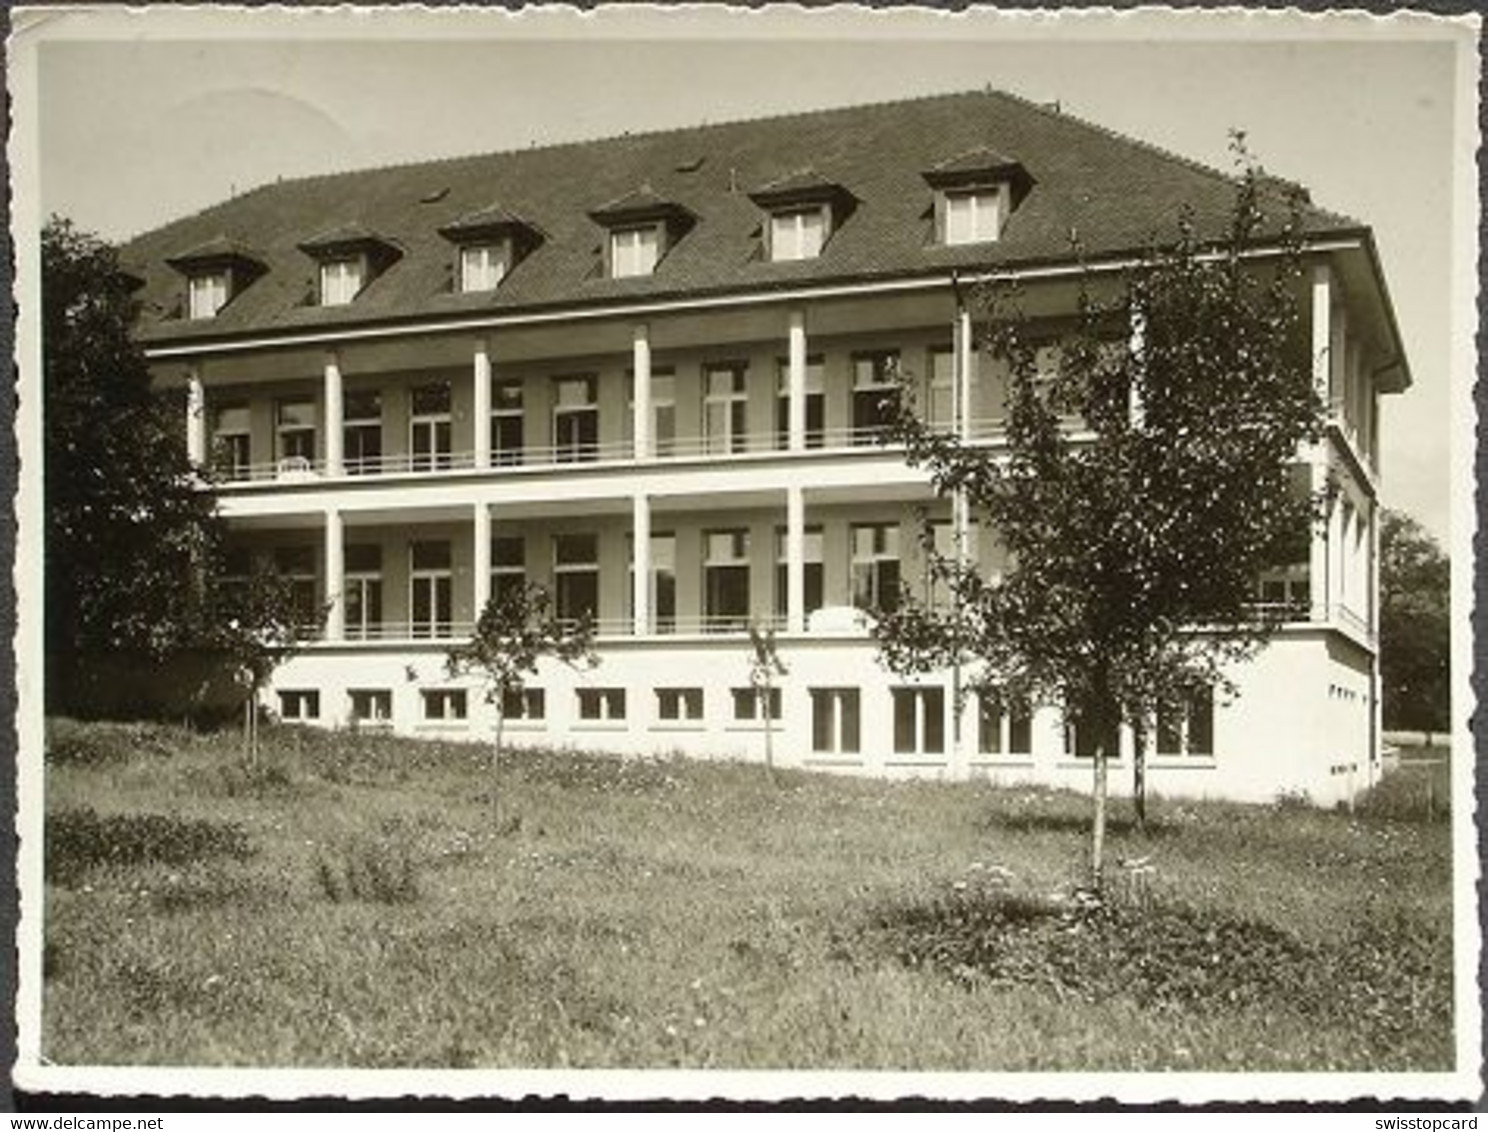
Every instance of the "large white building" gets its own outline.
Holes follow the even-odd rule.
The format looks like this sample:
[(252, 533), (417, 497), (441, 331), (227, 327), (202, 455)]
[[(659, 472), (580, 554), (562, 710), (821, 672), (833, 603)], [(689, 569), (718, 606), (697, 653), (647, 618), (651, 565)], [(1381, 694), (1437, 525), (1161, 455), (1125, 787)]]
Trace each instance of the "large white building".
[[(584, 673), (550, 665), (507, 713), (509, 732), (532, 743), (759, 759), (766, 727), (749, 686), (748, 623), (774, 620), (788, 673), (773, 707), (775, 756), (786, 764), (857, 771), (1088, 785), (1083, 745), (1056, 709), (969, 708), (957, 727), (947, 677), (904, 680), (883, 669), (858, 613), (922, 579), (914, 510), (935, 503), (924, 476), (876, 438), (881, 390), (893, 365), (918, 375), (928, 413), (994, 450), (1000, 441), (1001, 378), (973, 349), (967, 287), (990, 274), (1023, 280), (1027, 306), (1055, 326), (1073, 300), (1072, 230), (1090, 263), (1110, 267), (1174, 233), (1182, 209), (1218, 237), (1231, 214), (1235, 182), (1208, 168), (1009, 95), (989, 90), (288, 181), (262, 187), (135, 240), (124, 257), (143, 280), (140, 335), (159, 383), (188, 387), (190, 454), (215, 467), (241, 570), (257, 555), (296, 579), (307, 607), (330, 606), (323, 630), (275, 674), (268, 705), (284, 719), (442, 736), (487, 736), (495, 713), (474, 684), (447, 678), (443, 657), (494, 593), (525, 579), (548, 585), (562, 614), (594, 611), (602, 664)], [(1378, 759), (1377, 562), (1378, 398), (1410, 383), (1373, 239), (1365, 225), (1310, 206), (1304, 212), (1311, 286), (1304, 295), (1316, 379), (1332, 406), (1328, 436), (1298, 464), (1315, 485), (1330, 475), (1342, 486), (1306, 560), (1258, 581), (1257, 599), (1289, 608), (1287, 626), (1240, 674), (1236, 702), (1199, 701), (1154, 729), (1148, 780), (1157, 792), (1267, 800), (1291, 790), (1330, 802), (1372, 781)], [(984, 568), (997, 569), (995, 533), (978, 529), (973, 540)]]

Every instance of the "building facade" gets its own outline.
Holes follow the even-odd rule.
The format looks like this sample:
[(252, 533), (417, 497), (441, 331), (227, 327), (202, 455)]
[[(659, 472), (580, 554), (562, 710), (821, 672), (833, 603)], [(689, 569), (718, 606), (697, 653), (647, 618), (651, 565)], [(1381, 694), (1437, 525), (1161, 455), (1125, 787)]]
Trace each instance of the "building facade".
[[(140, 335), (158, 383), (188, 388), (188, 451), (214, 473), (238, 571), (266, 560), (292, 579), (307, 612), (329, 609), (306, 646), (275, 673), (266, 704), (284, 720), (484, 739), (496, 718), (475, 680), (450, 680), (443, 659), (492, 596), (526, 581), (547, 586), (561, 616), (595, 615), (600, 666), (580, 672), (551, 663), (504, 712), (514, 740), (625, 752), (761, 759), (767, 726), (782, 764), (858, 772), (1088, 785), (1085, 743), (1059, 710), (974, 700), (956, 720), (950, 673), (903, 680), (880, 666), (864, 619), (906, 587), (926, 586), (916, 515), (926, 507), (947, 547), (963, 529), (982, 570), (1002, 564), (995, 532), (968, 525), (879, 434), (882, 393), (896, 371), (910, 374), (933, 421), (995, 451), (1001, 441), (1003, 377), (976, 349), (967, 293), (981, 279), (1019, 277), (1028, 310), (1054, 327), (1075, 301), (1072, 229), (1096, 271), (1119, 269), (1148, 241), (1170, 235), (1182, 208), (1221, 235), (1236, 184), (1214, 171), (1015, 97), (986, 91), (313, 178), (266, 186), (133, 241), (124, 257), (143, 282)], [(1299, 454), (1299, 477), (1341, 485), (1306, 559), (1257, 581), (1257, 601), (1286, 607), (1286, 626), (1240, 673), (1233, 703), (1202, 696), (1151, 729), (1149, 787), (1164, 794), (1266, 800), (1297, 790), (1328, 803), (1368, 785), (1378, 770), (1377, 560), (1378, 399), (1410, 381), (1371, 236), (1361, 224), (1308, 205), (1306, 309), (1315, 379), (1332, 407), (1325, 441)], [(770, 623), (789, 673), (768, 706), (751, 693), (748, 626)], [(1126, 733), (1114, 783), (1134, 753)]]

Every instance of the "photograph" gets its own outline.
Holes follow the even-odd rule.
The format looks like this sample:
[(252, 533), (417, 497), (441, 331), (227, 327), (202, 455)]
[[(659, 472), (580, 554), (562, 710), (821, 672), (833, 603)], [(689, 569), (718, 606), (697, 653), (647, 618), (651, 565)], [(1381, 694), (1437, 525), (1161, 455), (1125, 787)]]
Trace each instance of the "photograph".
[(1479, 16), (1402, 13), (766, 6), (17, 8), (8, 44), (17, 385), (18, 1090), (99, 1095), (1077, 1101), (1471, 1101), (1483, 1093), (1471, 665)]

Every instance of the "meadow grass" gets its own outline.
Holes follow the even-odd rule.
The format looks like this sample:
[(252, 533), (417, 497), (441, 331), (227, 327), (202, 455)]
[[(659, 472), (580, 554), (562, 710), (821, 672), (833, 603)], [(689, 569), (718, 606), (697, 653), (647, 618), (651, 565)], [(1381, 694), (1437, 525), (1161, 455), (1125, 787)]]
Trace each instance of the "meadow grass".
[(783, 772), (773, 787), (759, 766), (517, 750), (504, 760), (499, 826), (494, 826), (484, 748), (280, 727), (267, 732), (259, 766), (244, 767), (235, 735), (54, 720), (49, 736), (43, 1053), (55, 1063), (404, 1066), (1214, 1070), (1448, 1069), (1452, 1060), (1450, 854), (1447, 826), (1387, 805), (1383, 814), (1158, 801), (1147, 833), (1117, 819), (1112, 859), (1149, 857), (1155, 870), (1139, 891), (1117, 877), (1108, 906), (1088, 911), (1070, 897), (1083, 869), (1087, 801), (1072, 794), (971, 784), (895, 783)]

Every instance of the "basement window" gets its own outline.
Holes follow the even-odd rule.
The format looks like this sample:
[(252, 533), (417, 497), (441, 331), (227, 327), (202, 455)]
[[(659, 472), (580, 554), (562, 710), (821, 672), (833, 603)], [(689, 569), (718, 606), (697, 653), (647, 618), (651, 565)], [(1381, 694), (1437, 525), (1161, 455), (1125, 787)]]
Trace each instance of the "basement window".
[(280, 718), (285, 721), (305, 721), (318, 719), (320, 715), (320, 695), (318, 690), (282, 690), (278, 693)]

